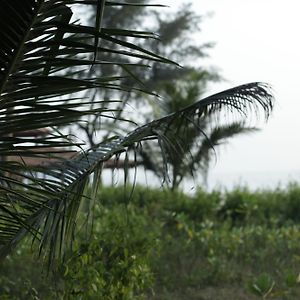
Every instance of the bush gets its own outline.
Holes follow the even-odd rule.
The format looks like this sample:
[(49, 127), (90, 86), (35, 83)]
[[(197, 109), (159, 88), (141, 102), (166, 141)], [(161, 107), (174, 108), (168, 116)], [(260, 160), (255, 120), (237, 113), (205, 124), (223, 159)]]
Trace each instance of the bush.
[(155, 231), (151, 230), (148, 225), (149, 221), (144, 215), (139, 215), (134, 206), (130, 205), (126, 206), (119, 204), (115, 204), (115, 206), (105, 207), (101, 205), (97, 205), (94, 219), (94, 226), (92, 235), (86, 239), (83, 233), (80, 234), (81, 238), (77, 240), (73, 255), (64, 265), (63, 270), (63, 277), (65, 285), (63, 294), (65, 298), (76, 299), (100, 299), (107, 300), (120, 299), (124, 300), (141, 299), (145, 298), (145, 292), (152, 286), (153, 276), (149, 266), (150, 253), (155, 249), (156, 241), (156, 236)]
[(0, 299), (118, 299), (122, 300), (141, 299), (225, 299), (258, 299), (262, 297), (274, 299), (299, 299), (300, 293), (298, 280), (299, 270), (300, 236), (298, 216), (300, 188), (292, 184), (285, 189), (252, 192), (245, 188), (238, 188), (231, 192), (214, 191), (210, 193), (200, 190), (191, 197), (180, 192), (172, 193), (168, 191), (136, 187), (131, 197), (131, 188), (104, 188), (99, 191), (94, 212), (93, 232), (85, 223), (88, 214), (83, 206), (78, 224), (80, 229), (76, 235), (73, 250), (55, 276), (55, 280), (42, 271), (42, 264), (31, 257), (31, 245), (25, 242), (16, 253), (5, 261), (1, 269), (0, 284)]

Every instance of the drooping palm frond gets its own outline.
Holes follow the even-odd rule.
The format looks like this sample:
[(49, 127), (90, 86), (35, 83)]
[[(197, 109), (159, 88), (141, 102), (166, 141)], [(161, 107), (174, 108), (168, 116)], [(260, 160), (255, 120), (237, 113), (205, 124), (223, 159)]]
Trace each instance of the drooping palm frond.
[[(246, 126), (242, 120), (235, 121), (219, 118), (214, 109), (210, 109), (204, 114), (198, 118), (196, 122), (192, 119), (184, 118), (180, 118), (173, 121), (171, 126), (174, 130), (169, 130), (165, 137), (168, 142), (164, 147), (170, 147), (168, 152), (164, 157), (157, 155), (160, 151), (159, 146), (154, 143), (145, 143), (139, 152), (142, 161), (146, 169), (150, 170), (159, 178), (163, 178), (165, 171), (165, 164), (169, 165), (167, 177), (164, 179), (169, 188), (173, 189), (177, 188), (184, 178), (191, 177), (196, 178), (198, 174), (201, 174), (205, 180), (210, 160), (214, 151), (214, 147), (228, 139), (233, 137), (239, 134), (252, 132), (254, 128)], [(154, 113), (159, 116), (179, 111), (188, 106), (193, 106), (202, 96), (206, 89), (207, 82), (211, 79), (210, 74), (201, 70), (191, 72), (180, 80), (167, 82), (162, 87), (161, 93), (165, 99), (160, 104), (153, 103)], [(199, 135), (202, 130), (203, 135)], [(231, 108), (229, 104), (227, 108)]]
[[(53, 210), (47, 203), (61, 199), (61, 206), (64, 202), (64, 196), (58, 194), (61, 176), (57, 169), (50, 169), (46, 166), (28, 166), (25, 161), (36, 158), (40, 160), (63, 159), (67, 153), (81, 146), (81, 142), (57, 131), (58, 126), (73, 124), (79, 120), (84, 123), (86, 116), (93, 115), (98, 117), (107, 116), (111, 117), (114, 112), (113, 101), (100, 99), (92, 102), (88, 99), (82, 99), (78, 93), (84, 90), (97, 88), (115, 90), (129, 90), (120, 84), (119, 72), (91, 79), (85, 69), (99, 65), (113, 65), (116, 69), (125, 67), (120, 60), (113, 61), (101, 60), (101, 53), (113, 51), (116, 57), (129, 56), (135, 58), (143, 58), (145, 64), (127, 64), (134, 68), (145, 68), (148, 61), (154, 60), (165, 63), (175, 63), (138, 46), (135, 39), (156, 38), (154, 34), (143, 31), (126, 30), (126, 28), (102, 28), (102, 17), (106, 10), (113, 6), (125, 5), (129, 7), (133, 4), (101, 0), (2, 0), (0, 6), (0, 157), (0, 245), (10, 249), (17, 240), (11, 238), (15, 235), (22, 236), (26, 231), (33, 233), (37, 239), (41, 237), (34, 228), (39, 227), (27, 221), (28, 217), (34, 215), (41, 207), (48, 208), (48, 217), (44, 220), (46, 228), (49, 228), (49, 221), (53, 215), (51, 233), (55, 228), (55, 212), (60, 217), (63, 212), (66, 219), (73, 220), (71, 215), (59, 208)], [(84, 26), (73, 20), (73, 6), (79, 4), (84, 8), (90, 5), (97, 11), (94, 26)], [(49, 134), (36, 138), (25, 136), (21, 132), (31, 132), (48, 127), (53, 129)], [(112, 47), (101, 48), (101, 40), (107, 41)], [(76, 188), (80, 192), (83, 185), (79, 184)], [(68, 236), (68, 232), (61, 232), (61, 236)], [(125, 41), (123, 37), (129, 37), (131, 41)]]
[(204, 180), (206, 181), (207, 177), (207, 173), (211, 162), (211, 156), (215, 154), (215, 148), (228, 142), (228, 139), (235, 137), (238, 135), (253, 133), (258, 131), (259, 129), (255, 127), (249, 127), (245, 125), (245, 122), (232, 122), (234, 123), (214, 127), (208, 135), (201, 142), (198, 149), (195, 152), (192, 157), (193, 161), (189, 160), (189, 162), (186, 166), (187, 171), (192, 177), (200, 169)]
[[(192, 123), (180, 132), (168, 132), (167, 137), (170, 144), (165, 146), (170, 148), (167, 154), (163, 157), (157, 153), (161, 152), (159, 146), (152, 142), (145, 143), (139, 150), (139, 155), (141, 159), (139, 162), (147, 170), (152, 172), (159, 178), (163, 178), (169, 188), (173, 190), (177, 188), (185, 178), (189, 178), (197, 179), (199, 174), (206, 183), (208, 171), (212, 158), (217, 158), (217, 148), (222, 145), (228, 142), (228, 140), (234, 138), (239, 135), (252, 133), (259, 130), (255, 127), (245, 126), (245, 122), (235, 122), (223, 125), (207, 124), (210, 116), (204, 117), (200, 129)], [(168, 172), (167, 174), (165, 165), (167, 165)]]
[[(50, 256), (53, 261), (59, 254), (63, 254), (63, 249), (71, 239), (75, 224), (76, 217), (82, 197), (82, 192), (89, 175), (100, 167), (103, 163), (114, 155), (124, 152), (129, 147), (149, 139), (158, 139), (161, 145), (170, 143), (165, 137), (172, 128), (173, 120), (186, 119), (196, 124), (200, 117), (210, 110), (219, 111), (225, 107), (229, 107), (233, 111), (246, 113), (250, 109), (254, 109), (258, 114), (260, 107), (267, 117), (272, 107), (272, 97), (265, 84), (253, 83), (234, 88), (209, 97), (175, 113), (149, 123), (135, 130), (124, 137), (116, 137), (105, 143), (100, 144), (98, 148), (84, 153), (69, 161), (53, 166), (47, 172), (48, 179), (37, 180), (34, 185), (24, 185), (24, 191), (16, 193), (8, 187), (0, 197), (3, 203), (0, 207), (3, 211), (2, 226), (0, 236), (5, 243), (2, 243), (2, 254), (7, 254), (28, 230), (39, 239), (41, 248), (50, 249)], [(162, 146), (162, 152), (172, 148)]]
[[(121, 62), (101, 61), (101, 52), (112, 51), (119, 55), (125, 55), (167, 63), (173, 63), (164, 58), (138, 46), (133, 42), (125, 41), (117, 37), (144, 38), (156, 37), (149, 33), (123, 29), (101, 28), (101, 17), (111, 5), (130, 5), (125, 3), (116, 3), (102, 0), (20, 0), (16, 1), (4, 0), (0, 4), (0, 157), (0, 243), (1, 257), (10, 252), (26, 234), (30, 233), (39, 243), (41, 251), (45, 250), (51, 262), (64, 255), (66, 247), (70, 246), (82, 197), (83, 191), (90, 174), (100, 169), (104, 161), (147, 139), (157, 139), (162, 147), (162, 153), (172, 148), (163, 146), (171, 143), (165, 137), (176, 120), (182, 120), (176, 127), (185, 126), (187, 121), (196, 124), (201, 116), (211, 111), (217, 111), (227, 107), (231, 110), (243, 113), (258, 112), (262, 108), (267, 118), (272, 108), (273, 102), (267, 86), (259, 83), (248, 84), (214, 95), (172, 114), (138, 128), (124, 137), (117, 137), (101, 143), (98, 148), (85, 151), (69, 160), (64, 160), (62, 153), (71, 151), (82, 146), (78, 141), (56, 130), (56, 126), (72, 124), (91, 114), (101, 117), (114, 112), (109, 100), (94, 101), (92, 109), (90, 99), (82, 99), (78, 96), (69, 96), (87, 89), (101, 88), (126, 91), (126, 87), (120, 85), (118, 73), (98, 78), (88, 78), (85, 69), (98, 64), (111, 64), (122, 67)], [(72, 21), (72, 4), (93, 5), (98, 8), (94, 27), (84, 26)], [(24, 163), (24, 157), (44, 159), (61, 159), (61, 163), (39, 166), (29, 166)], [(34, 130), (47, 127), (53, 128), (52, 133), (38, 138), (23, 137), (20, 132)], [(111, 49), (101, 47), (101, 40), (105, 40), (116, 46)], [(134, 67), (146, 67), (143, 65), (129, 64)], [(63, 97), (69, 95), (68, 102)], [(19, 157), (18, 161), (13, 159)]]

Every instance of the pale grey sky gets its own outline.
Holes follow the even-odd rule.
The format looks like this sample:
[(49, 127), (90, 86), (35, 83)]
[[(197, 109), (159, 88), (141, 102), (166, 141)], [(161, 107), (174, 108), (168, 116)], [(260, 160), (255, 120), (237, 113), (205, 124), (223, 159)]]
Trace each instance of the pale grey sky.
[[(262, 132), (233, 140), (219, 153), (217, 163), (212, 169), (209, 179), (212, 186), (217, 182), (230, 186), (235, 183), (247, 182), (254, 187), (265, 186), (279, 181), (284, 182), (291, 179), (300, 179), (300, 137), (299, 133), (300, 125), (300, 80), (299, 76), (300, 60), (300, 39), (299, 35), (300, 23), (300, 1), (294, 0), (243, 0), (192, 0), (196, 12), (201, 15), (213, 13), (212, 17), (205, 19), (201, 25), (202, 31), (199, 35), (200, 40), (217, 42), (215, 48), (210, 51), (210, 58), (208, 62), (221, 70), (222, 74), (228, 81), (222, 84), (212, 86), (211, 93), (216, 92), (220, 90), (244, 83), (255, 81), (267, 82), (271, 84), (276, 98), (276, 105), (273, 115), (267, 124), (261, 124)], [(174, 8), (184, 1), (173, 1), (163, 0), (159, 3), (164, 3)]]
[[(207, 16), (212, 13), (212, 17), (206, 17), (201, 25), (202, 32), (194, 38), (202, 42), (215, 42), (216, 46), (209, 51), (210, 57), (205, 63), (216, 67), (220, 70), (222, 75), (228, 81), (211, 86), (210, 94), (244, 83), (256, 81), (266, 82), (272, 85), (276, 101), (275, 109), (268, 123), (260, 123), (261, 132), (237, 138), (231, 141), (218, 153), (217, 160), (209, 172), (208, 185), (209, 189), (220, 186), (230, 188), (236, 185), (246, 184), (252, 188), (274, 187), (280, 183), (284, 185), (290, 181), (300, 181), (300, 134), (300, 80), (299, 76), (300, 62), (300, 39), (299, 35), (300, 25), (300, 0), (293, 0), (190, 0), (197, 14)], [(165, 8), (166, 12), (171, 11), (187, 0), (154, 0), (150, 2), (168, 4), (171, 8)], [(199, 184), (189, 181), (185, 183), (185, 191), (193, 190)], [(158, 182), (149, 173), (147, 183), (151, 185)], [(137, 181), (145, 182), (144, 177)], [(120, 174), (116, 174), (117, 178), (123, 176)], [(142, 172), (139, 177), (143, 177)]]

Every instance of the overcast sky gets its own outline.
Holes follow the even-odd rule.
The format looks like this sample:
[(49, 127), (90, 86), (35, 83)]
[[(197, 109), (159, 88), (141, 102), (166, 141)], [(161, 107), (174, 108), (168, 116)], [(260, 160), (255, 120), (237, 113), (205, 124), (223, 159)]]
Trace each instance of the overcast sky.
[[(285, 182), (289, 179), (300, 179), (300, 96), (299, 92), (300, 86), (299, 70), (300, 64), (300, 38), (299, 34), (300, 24), (300, 0), (247, 0), (193, 0), (193, 4), (196, 12), (202, 16), (213, 12), (213, 16), (204, 20), (201, 27), (202, 31), (196, 39), (207, 42), (212, 41), (216, 43), (215, 48), (210, 51), (209, 63), (219, 68), (222, 74), (228, 81), (220, 85), (213, 86), (210, 92), (216, 92), (222, 89), (253, 81), (263, 81), (272, 85), (276, 99), (276, 107), (272, 116), (268, 123), (261, 126), (262, 132), (245, 137), (241, 137), (231, 141), (219, 155), (216, 164), (212, 169), (209, 179), (211, 184), (218, 182), (226, 185), (234, 183), (249, 182), (253, 187), (265, 186), (268, 181), (272, 184), (278, 181)], [(173, 7), (184, 1), (165, 1), (159, 1)]]

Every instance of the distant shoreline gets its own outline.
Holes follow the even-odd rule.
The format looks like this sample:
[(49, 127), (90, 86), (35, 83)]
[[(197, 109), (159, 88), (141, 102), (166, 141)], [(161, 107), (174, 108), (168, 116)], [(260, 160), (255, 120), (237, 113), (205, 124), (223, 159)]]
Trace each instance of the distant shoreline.
[[(295, 182), (300, 184), (300, 170), (285, 171), (248, 171), (237, 173), (239, 172), (219, 172), (211, 170), (208, 175), (207, 183), (205, 185), (199, 176), (198, 180), (186, 179), (181, 187), (184, 192), (191, 194), (195, 192), (199, 188), (203, 187), (205, 190), (210, 191), (217, 189), (225, 190), (231, 190), (237, 187), (246, 187), (251, 190), (264, 189), (274, 189), (278, 187), (283, 188), (289, 184)], [(159, 187), (163, 185), (154, 175), (149, 172), (145, 172), (142, 168), (138, 168), (138, 172), (135, 183), (151, 187)], [(114, 172), (113, 178), (115, 184), (124, 184), (124, 175), (122, 169)], [(103, 181), (105, 185), (111, 185), (112, 181), (112, 172), (105, 169)], [(130, 179), (129, 184), (133, 184), (134, 173), (132, 169), (129, 177)]]
[(208, 189), (211, 190), (217, 187), (224, 187), (228, 189), (232, 189), (238, 186), (247, 186), (250, 190), (257, 189), (273, 189), (277, 187), (283, 187), (292, 182), (296, 182), (300, 183), (300, 170), (295, 171), (268, 171), (262, 172), (264, 171), (257, 172), (253, 171), (241, 172), (240, 174), (232, 172), (210, 172), (208, 180)]

